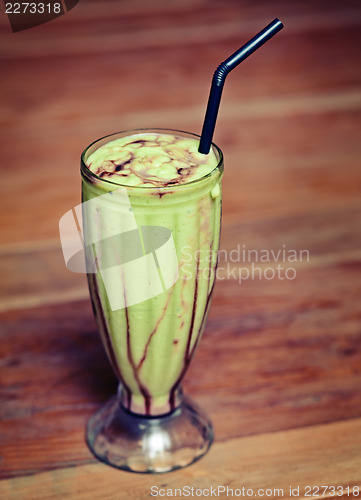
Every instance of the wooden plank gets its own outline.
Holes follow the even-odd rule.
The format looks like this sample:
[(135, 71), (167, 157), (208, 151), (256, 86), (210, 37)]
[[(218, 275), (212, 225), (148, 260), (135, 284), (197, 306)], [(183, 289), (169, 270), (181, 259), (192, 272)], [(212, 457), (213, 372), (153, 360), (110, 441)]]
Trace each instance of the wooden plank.
[(0, 310), (19, 309), (29, 307), (35, 307), (51, 303), (67, 302), (87, 298), (88, 294), (87, 280), (85, 275), (70, 272), (66, 268), (59, 240), (51, 243), (35, 246), (30, 244), (27, 249), (24, 245), (7, 247), (0, 252), (0, 271), (2, 275), (0, 286)]
[[(79, 177), (78, 168), (80, 151), (95, 138), (118, 129), (157, 125), (200, 131), (210, 77), (216, 63), (238, 45), (242, 31), (232, 32), (227, 24), (237, 15), (247, 28), (276, 7), (292, 18), (290, 26), (242, 70), (233, 74), (227, 85), (215, 138), (225, 151), (227, 168), (224, 183), (224, 218), (245, 219), (279, 215), (285, 210), (296, 213), (326, 209), (336, 202), (340, 207), (358, 202), (359, 170), (360, 84), (361, 76), (358, 55), (361, 37), (357, 22), (360, 6), (351, 1), (339, 2), (304, 2), (301, 10), (284, 0), (270, 7), (269, 3), (229, 2), (221, 9), (217, 3), (209, 2), (203, 19), (198, 15), (203, 3), (160, 2), (140, 13), (141, 1), (132, 8), (130, 2), (125, 5), (125, 19), (132, 28), (136, 19), (139, 24), (139, 47), (130, 40), (118, 45), (112, 40), (114, 50), (99, 54), (94, 53), (99, 37), (92, 37), (92, 44), (85, 43), (91, 53), (80, 56), (75, 49), (89, 31), (89, 25), (83, 22), (84, 17), (109, 28), (112, 37), (116, 28), (106, 9), (93, 3), (89, 11), (80, 5), (61, 20), (15, 36), (4, 32), (4, 53), (21, 46), (22, 59), (5, 58), (4, 66), (2, 118), (2, 169), (7, 169), (1, 184), (3, 204), (6, 208), (0, 219), (6, 244), (35, 240), (56, 239), (58, 219), (79, 201)], [(162, 39), (159, 28), (165, 20), (181, 24), (175, 13), (188, 18), (195, 28), (195, 38), (182, 36), (171, 46), (149, 46), (149, 37)], [(62, 50), (65, 32), (72, 51), (64, 57), (45, 57), (25, 56), (24, 50), (34, 51), (37, 45), (50, 49), (43, 41), (45, 35)], [(222, 39), (214, 41), (201, 23), (220, 23)], [(111, 2), (107, 6), (122, 11), (123, 6)], [(26, 82), (19, 76), (24, 73), (28, 76)], [(193, 91), (189, 92), (189, 72)], [(14, 185), (18, 195), (13, 197)]]
[[(275, 217), (287, 212), (293, 214), (321, 211), (333, 206), (340, 207), (358, 204), (361, 179), (359, 164), (360, 147), (359, 136), (360, 111), (349, 112), (332, 111), (308, 115), (296, 114), (280, 118), (265, 116), (259, 119), (226, 117), (217, 130), (216, 139), (224, 150), (226, 161), (224, 181), (224, 221), (231, 217), (235, 220), (246, 220), (250, 218)], [(34, 240), (58, 238), (58, 222), (61, 216), (80, 201), (79, 158), (80, 145), (91, 141), (89, 133), (83, 131), (78, 137), (76, 142), (72, 142), (53, 159), (49, 169), (46, 155), (51, 155), (58, 139), (48, 139), (46, 148), (42, 148), (43, 140), (23, 140), (24, 150), (14, 151), (12, 161), (16, 168), (6, 174), (2, 187), (2, 200), (8, 211), (0, 213), (0, 222), (4, 230), (4, 244)], [(39, 173), (35, 175), (22, 160), (25, 149), (31, 151), (34, 164), (39, 165)], [(14, 198), (12, 186), (16, 184), (20, 197)], [(192, 128), (191, 122), (187, 122), (187, 128)]]
[[(360, 444), (361, 418), (337, 423), (235, 439), (222, 443), (215, 443), (207, 455), (197, 463), (187, 468), (176, 472), (159, 475), (140, 475), (136, 477), (132, 474), (117, 470), (100, 463), (58, 469), (29, 476), (0, 481), (0, 491), (4, 500), (51, 500), (67, 498), (79, 500), (93, 498), (101, 498), (105, 500), (122, 499), (142, 499), (158, 495), (178, 497), (191, 496), (192, 488), (194, 497), (209, 496), (211, 486), (219, 498), (224, 498), (231, 495), (252, 498), (266, 496), (271, 499), (284, 498), (293, 498), (308, 499), (309, 486), (329, 486), (342, 487), (335, 491), (345, 494), (341, 498), (358, 498), (361, 484), (359, 472), (361, 465)], [(321, 498), (329, 499), (334, 496), (329, 488)], [(243, 496), (241, 488), (245, 488)], [(322, 488), (318, 492), (321, 497)]]
[[(224, 217), (222, 234), (220, 258), (222, 262), (224, 252), (241, 257), (244, 245), (246, 249), (282, 251), (283, 245), (289, 249), (300, 251), (306, 249), (312, 259), (305, 265), (320, 266), (327, 264), (334, 264), (360, 258), (361, 236), (357, 229), (361, 222), (361, 209), (357, 206), (329, 213), (318, 210), (306, 217), (302, 216), (275, 217), (268, 214), (267, 218), (253, 218), (252, 221), (234, 220), (230, 214)], [(88, 298), (88, 290), (85, 276), (67, 271), (65, 265), (59, 240), (45, 242), (28, 242), (24, 244), (3, 246), (0, 250), (0, 273), (2, 277), (0, 284), (0, 310), (19, 309)], [(244, 262), (242, 266), (249, 267), (250, 263)], [(241, 190), (247, 191), (244, 186)], [(229, 201), (225, 200), (225, 206)]]
[[(3, 83), (3, 115), (6, 120), (6, 134), (11, 133), (11, 126), (15, 124), (32, 138), (35, 131), (44, 131), (45, 120), (48, 125), (66, 128), (75, 125), (86, 126), (104, 117), (119, 121), (118, 114), (168, 110), (196, 107), (202, 109), (198, 122), (202, 122), (211, 76), (218, 63), (237, 48), (240, 42), (238, 36), (219, 44), (204, 41), (200, 46), (195, 45), (190, 47), (179, 44), (176, 50), (165, 46), (156, 50), (151, 48), (134, 50), (130, 45), (121, 45), (123, 52), (98, 55), (84, 56), (82, 64), (78, 63), (76, 57), (36, 59), (32, 58), (19, 62), (12, 60), (3, 62), (6, 78)], [(358, 47), (361, 41), (360, 31), (357, 26), (331, 30), (323, 35), (321, 43), (317, 33), (305, 34), (284, 31), (266, 47), (232, 74), (228, 81), (222, 103), (237, 101), (246, 105), (249, 98), (260, 99), (304, 94), (309, 96), (339, 91), (344, 87), (347, 92), (360, 88), (361, 74), (358, 63)], [(19, 77), (19, 71), (26, 71), (29, 85), (25, 86)], [(28, 114), (32, 115), (34, 131), (27, 123)], [(294, 56), (302, 52), (308, 56), (301, 59)], [(142, 74), (147, 74), (147, 79), (142, 78)], [(193, 76), (189, 81), (190, 70)], [(21, 112), (21, 121), (17, 112)]]
[[(104, 4), (100, 7), (96, 8), (81, 4), (69, 14), (51, 24), (42, 25), (39, 30), (26, 32), (21, 38), (31, 42), (31, 52), (28, 44), (21, 48), (21, 40), (15, 40), (7, 50), (8, 57), (22, 58), (29, 53), (33, 56), (45, 56), (65, 54), (83, 55), (91, 53), (104, 53), (115, 51), (119, 47), (130, 45), (134, 48), (171, 46), (182, 45), (206, 40), (221, 41), (232, 35), (252, 36), (277, 15), (293, 30), (304, 31), (311, 29), (334, 28), (341, 25), (357, 25), (359, 21), (360, 9), (358, 4), (349, 0), (344, 0), (342, 6), (336, 1), (319, 0), (316, 5), (312, 0), (303, 1), (301, 8), (285, 0), (272, 3), (260, 2), (255, 5), (237, 0), (226, 2), (226, 9), (211, 1), (200, 3), (167, 2), (163, 1), (147, 7), (143, 1), (142, 8), (129, 9), (129, 3), (123, 7), (124, 2), (118, 5)], [(101, 36), (94, 45), (94, 36), (89, 35), (98, 32), (100, 21), (107, 29), (102, 29)], [(3, 36), (8, 34), (9, 27), (3, 22)], [(45, 36), (49, 39), (46, 45), (41, 43)], [(65, 30), (68, 37), (62, 37)]]

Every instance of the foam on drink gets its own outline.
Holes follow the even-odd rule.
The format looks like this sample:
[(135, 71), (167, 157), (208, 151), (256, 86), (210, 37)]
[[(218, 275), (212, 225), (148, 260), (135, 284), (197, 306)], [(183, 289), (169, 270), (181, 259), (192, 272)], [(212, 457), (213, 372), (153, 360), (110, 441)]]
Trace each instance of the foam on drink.
[(130, 186), (163, 187), (192, 182), (205, 176), (217, 166), (218, 161), (213, 150), (209, 154), (205, 155), (198, 152), (199, 143), (197, 139), (183, 137), (175, 135), (150, 133), (148, 134), (140, 134), (116, 139), (102, 146), (90, 155), (87, 161), (88, 168), (100, 178), (116, 183)]

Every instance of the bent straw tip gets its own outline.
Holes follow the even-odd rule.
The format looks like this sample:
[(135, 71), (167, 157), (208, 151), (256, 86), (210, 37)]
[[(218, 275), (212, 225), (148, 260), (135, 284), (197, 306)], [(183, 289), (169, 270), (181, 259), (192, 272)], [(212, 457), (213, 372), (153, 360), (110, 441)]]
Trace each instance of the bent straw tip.
[(276, 17), (272, 22), (250, 40), (237, 51), (219, 65), (213, 76), (211, 90), (209, 98), (198, 151), (203, 154), (208, 154), (210, 148), (213, 135), (221, 97), (222, 90), (225, 79), (229, 72), (276, 34), (284, 27), (283, 23)]

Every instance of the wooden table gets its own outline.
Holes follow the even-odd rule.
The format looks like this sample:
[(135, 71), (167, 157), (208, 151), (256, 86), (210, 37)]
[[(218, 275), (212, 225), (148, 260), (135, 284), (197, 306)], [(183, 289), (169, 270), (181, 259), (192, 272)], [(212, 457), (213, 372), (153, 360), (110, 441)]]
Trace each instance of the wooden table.
[[(361, 119), (361, 5), (358, 0), (249, 1), (243, 0), (165, 0), (82, 1), (68, 14), (44, 25), (14, 34), (2, 9), (1, 16), (1, 264), (1, 499), (141, 499), (177, 492), (175, 488), (193, 487), (194, 496), (206, 495), (212, 485), (223, 498), (227, 487), (246, 497), (291, 498), (332, 497), (332, 487), (318, 491), (306, 487), (334, 485), (342, 498), (356, 498), (361, 484)], [(222, 249), (228, 252), (228, 262), (223, 262), (206, 330), (195, 360), (185, 380), (183, 388), (205, 408), (214, 423), (215, 441), (209, 453), (199, 462), (181, 471), (155, 476), (133, 475), (96, 462), (84, 442), (86, 420), (115, 392), (116, 382), (101, 347), (92, 314), (84, 275), (68, 273), (63, 262), (58, 233), (58, 219), (79, 202), (79, 156), (82, 149), (98, 137), (119, 130), (151, 126), (200, 131), (214, 67), (277, 16), (284, 22), (286, 28), (227, 79), (215, 136), (225, 155)], [(240, 262), (236, 251), (253, 250), (251, 257)], [(285, 274), (270, 279), (279, 264)], [(259, 258), (274, 251), (270, 262)]]

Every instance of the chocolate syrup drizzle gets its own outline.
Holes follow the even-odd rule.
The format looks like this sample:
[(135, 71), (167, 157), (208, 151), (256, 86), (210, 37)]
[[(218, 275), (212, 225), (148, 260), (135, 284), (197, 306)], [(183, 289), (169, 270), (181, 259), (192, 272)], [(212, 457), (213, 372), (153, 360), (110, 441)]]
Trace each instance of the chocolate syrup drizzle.
[(96, 274), (90, 272), (88, 275), (89, 284), (89, 288), (93, 290), (93, 293), (90, 294), (94, 313), (98, 320), (100, 324), (100, 328), (102, 332), (106, 347), (106, 351), (108, 355), (110, 363), (114, 372), (118, 379), (121, 383), (126, 393), (128, 407), (130, 406), (131, 396), (131, 392), (124, 380), (119, 369), (119, 366), (116, 359), (115, 353), (112, 346), (111, 339), (106, 320), (103, 311), (97, 283), (96, 278)]
[(153, 337), (157, 332), (160, 324), (164, 318), (172, 295), (175, 288), (174, 286), (168, 296), (168, 298), (163, 310), (162, 314), (158, 320), (154, 328), (150, 334), (145, 346), (142, 357), (141, 358), (137, 366), (136, 365), (136, 370), (139, 372), (147, 356), (149, 346)]
[[(191, 361), (198, 346), (204, 325), (208, 312), (215, 283), (215, 274), (211, 283), (208, 287), (208, 292), (202, 320), (199, 328), (192, 349), (191, 345), (194, 334), (195, 319), (198, 302), (198, 293), (199, 271), (200, 264), (198, 256), (196, 263), (195, 284), (191, 320), (187, 337), (187, 342), (183, 360), (183, 366), (176, 381), (174, 383), (170, 390), (169, 397), (169, 408), (172, 412), (176, 407), (176, 391)], [(128, 306), (124, 308), (125, 313), (126, 325), (127, 357), (140, 392), (144, 399), (145, 413), (148, 416), (152, 415), (151, 408), (152, 396), (147, 387), (142, 383), (139, 373), (143, 364), (147, 357), (149, 346), (153, 337), (157, 332), (160, 324), (163, 320), (174, 289), (174, 286), (169, 294), (161, 316), (158, 320), (147, 341), (140, 361), (136, 364), (132, 353), (131, 344), (131, 332), (129, 319)], [(123, 386), (126, 394), (126, 408), (131, 411), (131, 404), (132, 394), (122, 375), (112, 346), (110, 334), (101, 304), (98, 287), (95, 274), (88, 274), (90, 287), (94, 291), (91, 295), (93, 308), (99, 321), (101, 330), (103, 332), (107, 351), (110, 362), (115, 374)], [(210, 260), (209, 267), (209, 276), (211, 277), (212, 262)], [(124, 289), (124, 300), (126, 305), (126, 295)]]
[[(113, 176), (118, 177), (126, 177), (131, 174), (135, 175), (139, 179), (139, 183), (135, 185), (137, 186), (145, 184), (150, 184), (156, 187), (165, 187), (179, 184), (183, 184), (189, 181), (189, 177), (191, 177), (198, 164), (207, 164), (207, 157), (203, 162), (198, 159), (189, 163), (189, 166), (181, 167), (177, 168), (177, 176), (169, 180), (164, 180), (160, 179), (155, 176), (149, 176), (132, 168), (132, 163), (135, 159), (135, 155), (131, 151), (127, 151), (129, 157), (126, 161), (108, 160), (114, 167), (110, 170), (106, 165), (102, 165), (96, 169), (92, 170), (91, 163), (87, 164), (88, 168), (93, 171), (100, 178), (106, 177), (114, 181)], [(132, 144), (139, 144), (139, 146), (155, 147), (160, 145), (161, 137), (157, 137), (153, 140), (142, 139), (134, 140), (122, 146), (125, 148)], [(165, 165), (169, 164), (172, 165), (172, 161), (181, 161), (185, 163), (186, 159), (181, 159), (172, 156), (170, 161), (163, 164)], [(176, 144), (178, 138), (176, 136), (172, 142), (167, 142), (165, 147), (172, 144)], [(187, 150), (189, 157), (193, 159), (191, 151)], [(128, 172), (121, 173), (125, 168), (123, 167), (127, 167)], [(168, 154), (171, 156), (172, 152), (168, 150)]]
[[(186, 349), (184, 355), (183, 363), (183, 367), (176, 381), (171, 388), (169, 396), (169, 406), (172, 411), (175, 407), (176, 403), (175, 398), (176, 390), (186, 371), (190, 363), (192, 357), (193, 349), (190, 351), (191, 342), (193, 334), (194, 324), (197, 304), (198, 294), (198, 285), (199, 263), (199, 258), (197, 258), (194, 295), (192, 313), (190, 326), (188, 334)], [(197, 335), (198, 337), (200, 330)]]
[[(169, 392), (169, 410), (172, 411), (176, 408), (176, 392), (182, 379), (186, 372), (198, 346), (207, 316), (215, 283), (215, 274), (213, 274), (213, 280), (211, 281), (212, 260), (209, 264), (209, 279), (210, 281), (203, 315), (200, 326), (197, 332), (193, 346), (191, 349), (192, 340), (194, 337), (195, 319), (198, 302), (198, 289), (200, 264), (198, 256), (196, 263), (195, 284), (191, 320), (187, 337), (187, 342), (183, 360), (183, 366), (176, 381), (174, 383)], [(140, 381), (139, 372), (146, 359), (150, 343), (153, 337), (157, 332), (160, 324), (164, 317), (171, 297), (174, 289), (173, 288), (169, 295), (161, 317), (159, 319), (155, 327), (150, 334), (144, 349), (141, 359), (136, 366), (131, 350), (130, 341), (130, 329), (127, 309), (126, 307), (127, 331), (127, 350), (128, 359), (132, 367), (133, 373), (145, 402), (145, 412), (147, 416), (151, 416), (151, 403), (152, 397), (149, 391)], [(217, 261), (214, 268), (217, 269)], [(213, 241), (210, 248), (212, 251)]]
[[(126, 328), (127, 350), (127, 354), (128, 360), (132, 368), (133, 374), (140, 391), (144, 399), (145, 405), (145, 414), (150, 416), (151, 412), (151, 395), (147, 388), (143, 384), (140, 379), (136, 364), (133, 356), (131, 348), (130, 331), (128, 308), (126, 305), (126, 296), (125, 285), (123, 289), (124, 293), (125, 314), (126, 322)], [(130, 403), (127, 409), (130, 409)]]

